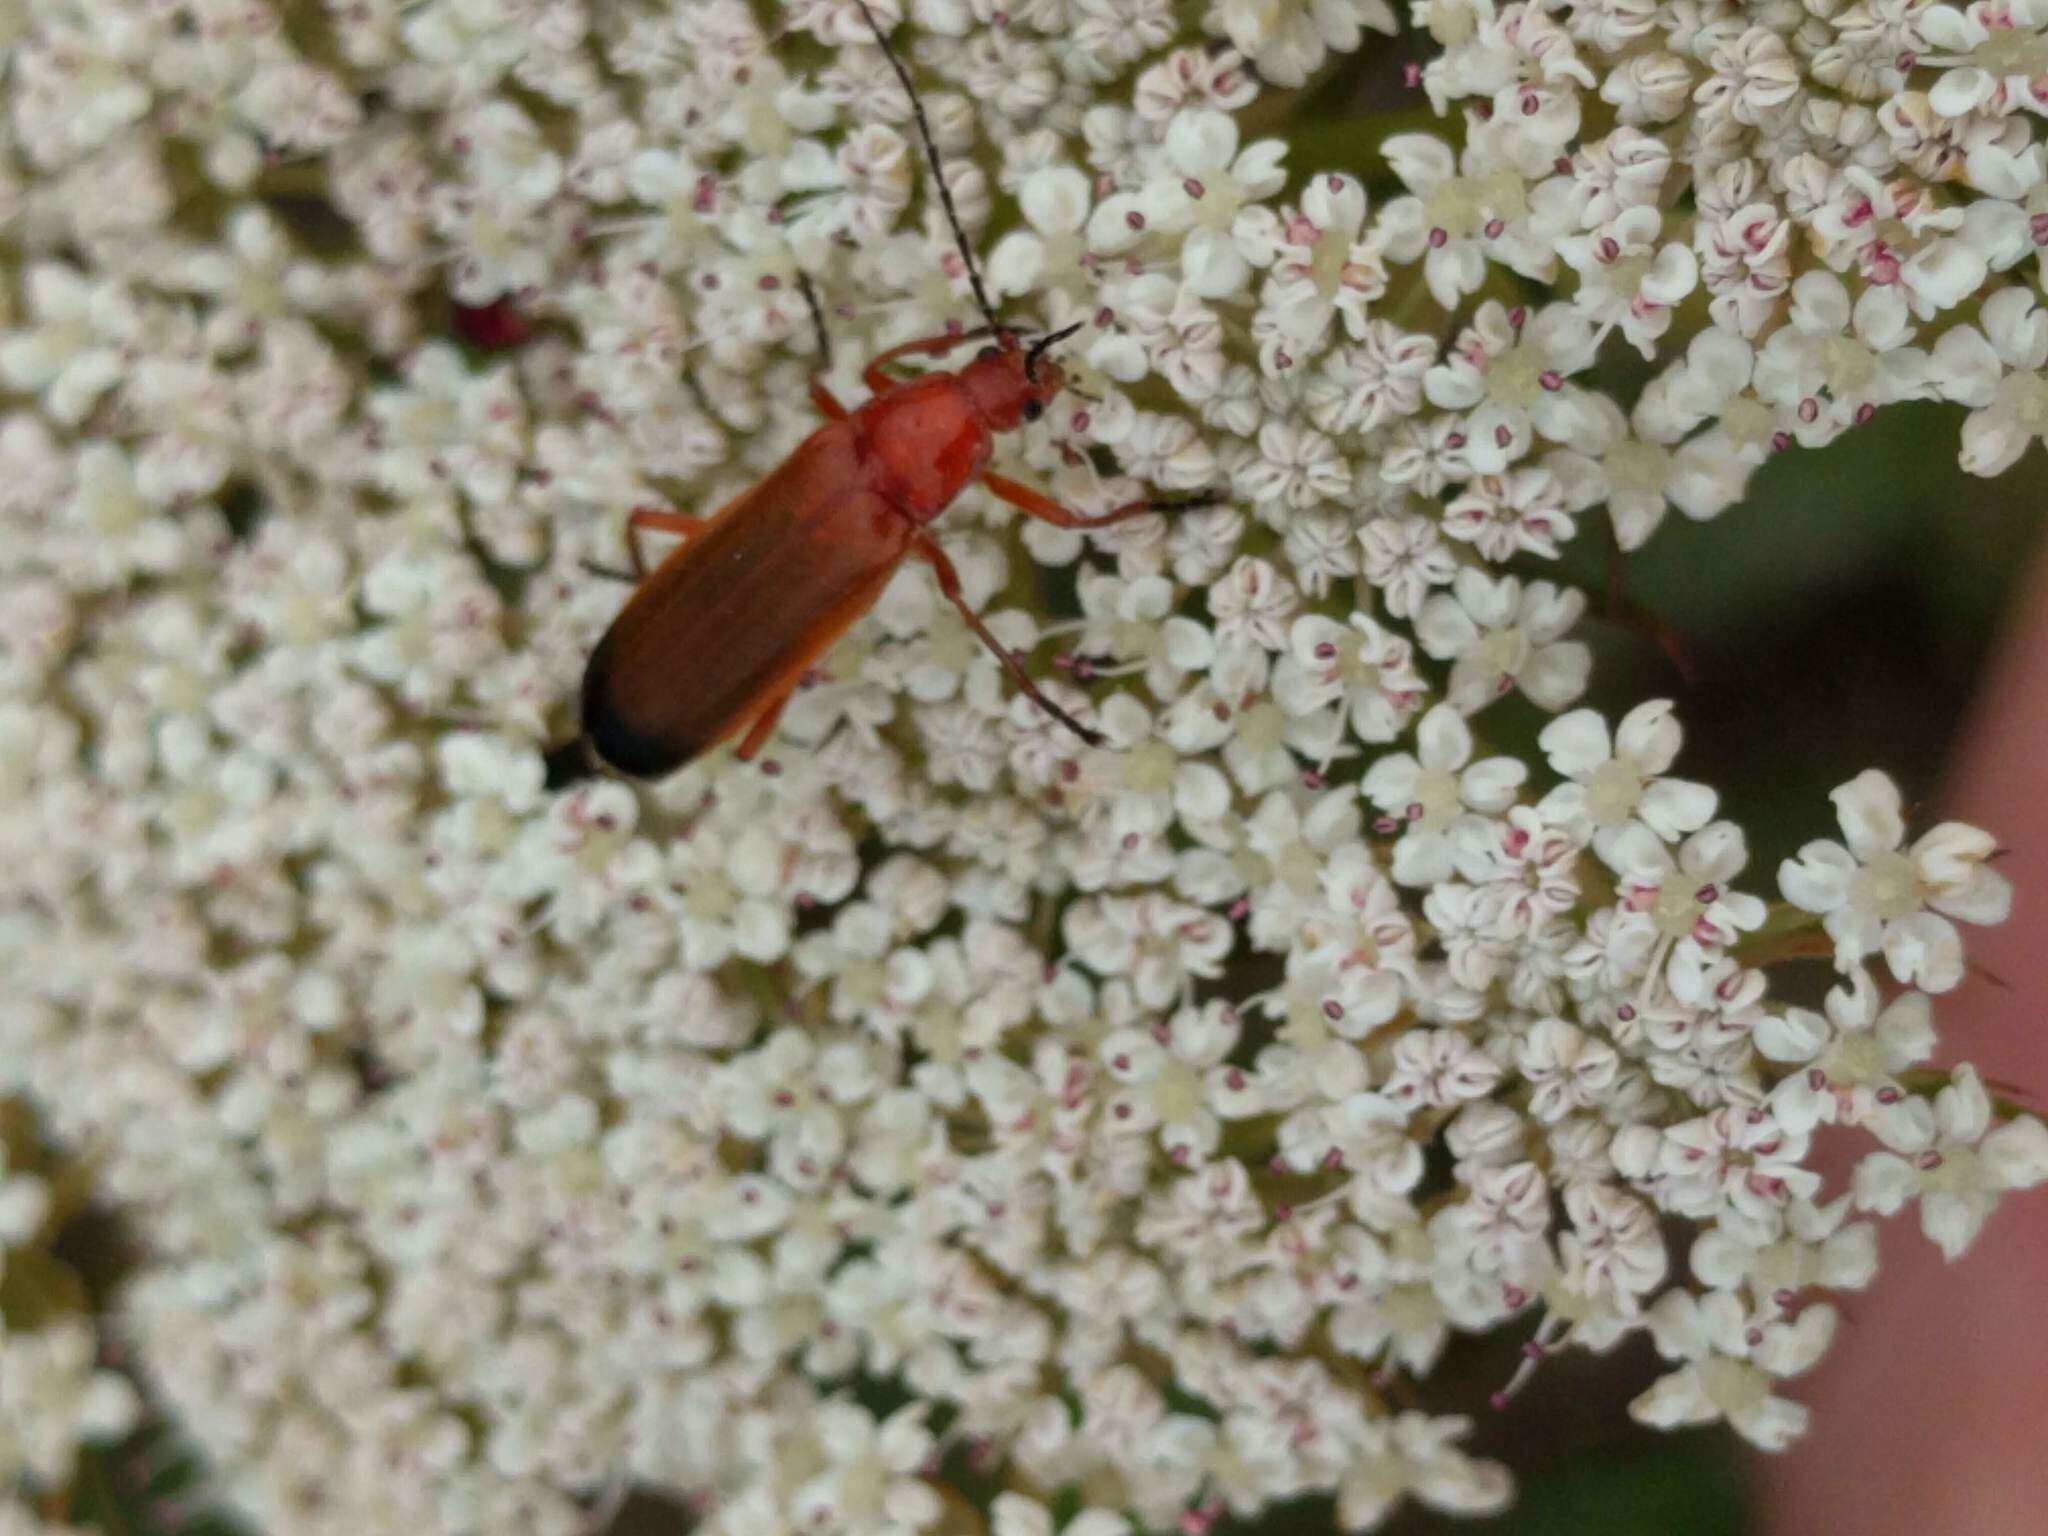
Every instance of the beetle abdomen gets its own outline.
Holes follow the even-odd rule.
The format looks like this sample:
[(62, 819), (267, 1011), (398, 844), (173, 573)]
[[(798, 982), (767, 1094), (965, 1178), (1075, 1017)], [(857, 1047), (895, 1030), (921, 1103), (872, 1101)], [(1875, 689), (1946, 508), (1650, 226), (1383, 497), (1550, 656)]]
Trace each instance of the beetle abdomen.
[(764, 715), (794, 688), (809, 665), (874, 602), (908, 548), (914, 525), (868, 485), (856, 428), (844, 421), (820, 429), (771, 474), (667, 558), (636, 591), (591, 656), (582, 687), (582, 727), (588, 742), (605, 764), (630, 776), (652, 778), (667, 774)]
[[(608, 766), (630, 777), (654, 779), (666, 776), (715, 743), (717, 736), (678, 728), (678, 722), (672, 718), (655, 723), (640, 721), (613, 700), (607, 652), (612, 638), (609, 632), (593, 653), (586, 669), (582, 693), (582, 724), (587, 743)], [(688, 686), (682, 678), (671, 672), (670, 686)]]

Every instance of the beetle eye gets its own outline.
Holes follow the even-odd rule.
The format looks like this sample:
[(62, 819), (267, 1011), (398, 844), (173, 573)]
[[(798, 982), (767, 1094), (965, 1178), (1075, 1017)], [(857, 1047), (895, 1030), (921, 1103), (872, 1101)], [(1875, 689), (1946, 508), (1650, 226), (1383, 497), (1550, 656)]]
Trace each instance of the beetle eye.
[(1027, 421), (1035, 421), (1042, 416), (1044, 408), (1043, 403), (1035, 399), (1027, 399), (1022, 406), (1022, 416)]
[(986, 345), (977, 352), (978, 359), (984, 361), (996, 359), (1000, 354), (1000, 349), (994, 345)]

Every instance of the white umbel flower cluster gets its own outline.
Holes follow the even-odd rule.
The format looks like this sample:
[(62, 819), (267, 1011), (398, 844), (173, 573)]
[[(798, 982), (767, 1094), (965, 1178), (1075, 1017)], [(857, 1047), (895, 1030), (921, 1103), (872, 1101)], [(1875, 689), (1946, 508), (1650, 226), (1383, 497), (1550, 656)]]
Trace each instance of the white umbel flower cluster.
[[(1420, 0), (1404, 23), (1428, 45), (1413, 88), (1441, 117), (1329, 172), (1240, 126), (1258, 95), (1398, 26), (1381, 0), (869, 2), (911, 60), (967, 231), (1020, 325), (1086, 324), (1061, 359), (1077, 390), (1001, 448), (1002, 466), (1089, 512), (1156, 488), (1220, 501), (1092, 535), (1015, 522), (977, 489), (935, 527), (991, 625), (1107, 743), (1086, 748), (1022, 699), (914, 568), (799, 689), (759, 764), (715, 752), (661, 784), (544, 789), (540, 748), (569, 728), (582, 661), (614, 611), (627, 510), (723, 506), (815, 428), (803, 276), (822, 294), (848, 399), (865, 356), (973, 316), (902, 93), (852, 0), (325, 0), (46, 0), (0, 12), (11, 72), (0, 150), (0, 785), (0, 1081), (92, 1164), (145, 1254), (104, 1323), (210, 1463), (220, 1498), (271, 1536), (584, 1532), (632, 1485), (687, 1503), (706, 1536), (941, 1529), (962, 1455), (1006, 1489), (980, 1517), (1001, 1536), (1115, 1532), (1209, 1525), (1313, 1492), (1361, 1531), (1407, 1500), (1477, 1514), (1510, 1498), (1507, 1473), (1460, 1448), (1469, 1421), (1414, 1393), (1454, 1334), (1517, 1329), (1535, 1352), (1649, 1336), (1669, 1365), (1633, 1411), (1658, 1426), (1719, 1419), (1776, 1448), (1803, 1426), (1779, 1384), (1812, 1364), (1875, 1258), (1869, 1214), (1905, 1207), (1953, 1255), (2004, 1192), (2048, 1179), (2048, 1131), (1994, 1106), (1973, 1072), (1932, 1069), (1934, 1002), (1963, 975), (1960, 928), (2006, 912), (1984, 833), (1912, 826), (1878, 772), (1836, 793), (1842, 832), (1760, 878), (1712, 789), (1679, 776), (1680, 724), (1661, 700), (1611, 721), (1584, 707), (1588, 597), (1545, 570), (1583, 529), (1638, 547), (1668, 514), (1718, 515), (1772, 451), (1827, 441), (1907, 398), (1965, 403), (1964, 465), (1995, 474), (2046, 433), (2048, 5)], [(1807, 1154), (1823, 1124), (1875, 1139), (1847, 1190), (1825, 1189)], [(1781, 1001), (1772, 969), (1818, 956), (1840, 972), (1821, 1008)], [(33, 1397), (28, 1444), (68, 1444), (75, 1402)], [(1492, 744), (1499, 717), (1551, 714), (1530, 759)], [(1652, 376), (1625, 406), (1601, 368), (1637, 354)], [(721, 663), (676, 656), (674, 687)]]

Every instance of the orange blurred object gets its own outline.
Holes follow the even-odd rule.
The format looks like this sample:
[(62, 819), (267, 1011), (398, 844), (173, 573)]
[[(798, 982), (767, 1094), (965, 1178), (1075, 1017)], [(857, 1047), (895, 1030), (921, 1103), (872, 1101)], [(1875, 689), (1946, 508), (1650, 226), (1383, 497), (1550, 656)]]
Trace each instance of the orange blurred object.
[[(1829, 1359), (1792, 1392), (1815, 1409), (1812, 1430), (1790, 1453), (1761, 1463), (1762, 1529), (1776, 1536), (2041, 1536), (2048, 1531), (2048, 1200), (2036, 1191), (2008, 1197), (1970, 1250), (1951, 1267), (1921, 1235), (1910, 1213), (1884, 1225), (1881, 1277), (1870, 1293), (1843, 1298), (1844, 1324)], [(2016, 887), (2013, 915), (2007, 924), (1967, 935), (1972, 974), (1961, 989), (1936, 1001), (1946, 1061), (1972, 1060), (1998, 1092), (2039, 1112), (2048, 1107), (2048, 679), (2048, 553), (2026, 583), (2003, 649), (1972, 715), (1941, 806), (1922, 812), (1918, 826), (1950, 815), (1987, 828), (2007, 851), (1999, 866)]]

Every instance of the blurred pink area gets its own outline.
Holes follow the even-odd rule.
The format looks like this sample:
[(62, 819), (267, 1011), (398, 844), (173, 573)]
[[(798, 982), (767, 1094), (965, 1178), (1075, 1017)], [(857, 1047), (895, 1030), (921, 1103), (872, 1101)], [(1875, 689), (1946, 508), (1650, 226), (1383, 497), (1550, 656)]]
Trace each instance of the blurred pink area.
[[(1765, 1459), (1759, 1469), (1765, 1530), (1776, 1536), (2041, 1536), (2048, 1531), (2048, 1189), (2009, 1195), (1972, 1248), (1952, 1267), (1920, 1233), (1910, 1212), (1884, 1227), (1882, 1277), (1872, 1292), (1842, 1298), (1843, 1325), (1828, 1361), (1789, 1390), (1815, 1410), (1812, 1432), (1785, 1456)], [(1983, 825), (2008, 849), (1999, 866), (2017, 888), (2012, 919), (2000, 928), (1967, 933), (1974, 974), (1959, 991), (1936, 1001), (1946, 1061), (1975, 1061), (1996, 1091), (2041, 1113), (2048, 1108), (2048, 555), (2043, 555), (2025, 586), (2001, 655), (1975, 708), (1941, 805), (1921, 808), (1913, 831), (1952, 817)]]

